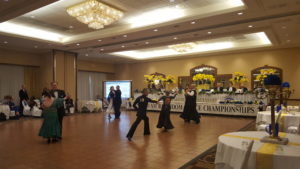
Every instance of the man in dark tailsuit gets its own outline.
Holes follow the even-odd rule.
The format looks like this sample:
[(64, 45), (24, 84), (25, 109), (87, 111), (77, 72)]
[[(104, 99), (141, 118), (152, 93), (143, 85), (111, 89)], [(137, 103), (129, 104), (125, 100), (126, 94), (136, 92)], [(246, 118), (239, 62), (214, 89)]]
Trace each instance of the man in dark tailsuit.
[[(50, 92), (52, 96), (52, 97), (57, 98), (65, 98), (66, 96), (65, 91), (63, 90), (58, 89), (58, 83), (56, 82), (51, 82), (51, 86), (52, 88)], [(65, 112), (64, 107), (61, 107), (57, 109), (58, 117), (59, 122), (61, 127), (61, 131), (62, 132), (63, 127), (63, 118), (65, 114)], [(61, 135), (63, 134), (61, 133)]]
[(24, 107), (23, 106), (22, 101), (25, 101), (23, 100), (28, 101), (29, 99), (28, 94), (24, 84), (23, 84), (20, 91), (19, 90), (20, 105), (20, 113), (22, 117), (23, 115), (23, 111)]
[(113, 103), (115, 114), (115, 119), (119, 119), (120, 117), (121, 112), (120, 110), (122, 102), (122, 101), (121, 97), (122, 93), (120, 89), (120, 88), (119, 84), (117, 87), (116, 85), (115, 95), (115, 99), (114, 97)]

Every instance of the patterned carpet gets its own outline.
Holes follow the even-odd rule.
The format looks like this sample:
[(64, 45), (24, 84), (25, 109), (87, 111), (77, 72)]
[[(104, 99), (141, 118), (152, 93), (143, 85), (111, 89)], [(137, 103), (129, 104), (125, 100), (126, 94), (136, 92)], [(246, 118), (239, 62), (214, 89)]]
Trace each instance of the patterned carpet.
[[(215, 162), (215, 157), (217, 146), (218, 145), (214, 145), (214, 146), (210, 148), (203, 153), (199, 155), (192, 160), (181, 167), (178, 169), (215, 169), (214, 160)], [(254, 120), (247, 125), (238, 131), (254, 131), (255, 129), (255, 120)]]

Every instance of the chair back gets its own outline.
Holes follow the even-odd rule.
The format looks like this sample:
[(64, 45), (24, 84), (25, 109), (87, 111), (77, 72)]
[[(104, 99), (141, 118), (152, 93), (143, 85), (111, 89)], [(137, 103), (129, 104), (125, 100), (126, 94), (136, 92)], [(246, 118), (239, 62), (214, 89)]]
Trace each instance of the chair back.
[(254, 142), (254, 140), (251, 140), (248, 145), (246, 152), (243, 159), (242, 160), (241, 168), (239, 169), (247, 169), (247, 166), (249, 159), (252, 149)]

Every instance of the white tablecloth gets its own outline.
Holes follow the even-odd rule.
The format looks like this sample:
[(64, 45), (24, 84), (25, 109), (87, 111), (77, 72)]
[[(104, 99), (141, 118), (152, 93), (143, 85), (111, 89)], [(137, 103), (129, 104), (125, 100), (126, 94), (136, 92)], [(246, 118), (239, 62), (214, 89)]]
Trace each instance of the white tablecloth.
[[(285, 114), (287, 113), (282, 114), (281, 119), (279, 121), (280, 127), (280, 131), (288, 132), (288, 127), (293, 126), (298, 127), (300, 124), (300, 112), (296, 112), (295, 114)], [(263, 122), (269, 124), (271, 123), (271, 112), (269, 111), (261, 111), (263, 112), (258, 112), (256, 120), (257, 125)], [(276, 118), (277, 120), (278, 113), (275, 113)]]
[(96, 111), (96, 112), (100, 110), (102, 110), (102, 101), (98, 100), (100, 101), (86, 100), (82, 100), (78, 101), (78, 110), (81, 111), (82, 111), (82, 108), (85, 107), (91, 112)]
[[(289, 145), (278, 145), (267, 143), (263, 143), (259, 141), (262, 138), (268, 134), (264, 132), (260, 132), (250, 131), (248, 132), (240, 132), (228, 133), (219, 137), (219, 139), (215, 161), (216, 169), (237, 169), (240, 167), (243, 156), (247, 148), (246, 143), (249, 143), (252, 139), (254, 142), (250, 155), (247, 167), (246, 169), (299, 169), (300, 163), (300, 135), (286, 134), (285, 137), (289, 139)], [(274, 147), (271, 152), (263, 148), (268, 148), (268, 147)]]
[(10, 113), (10, 109), (8, 105), (0, 105), (0, 114), (2, 112), (6, 115), (6, 119), (8, 120), (11, 112)]

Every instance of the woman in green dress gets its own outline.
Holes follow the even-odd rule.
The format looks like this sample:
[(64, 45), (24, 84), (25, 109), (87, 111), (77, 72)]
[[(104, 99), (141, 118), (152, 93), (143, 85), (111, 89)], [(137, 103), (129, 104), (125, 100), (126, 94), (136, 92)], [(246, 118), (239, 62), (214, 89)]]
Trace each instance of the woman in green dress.
[(47, 139), (48, 143), (52, 142), (56, 142), (59, 140), (57, 139), (61, 137), (61, 127), (59, 123), (57, 109), (64, 106), (63, 103), (64, 99), (59, 99), (61, 98), (56, 99), (52, 98), (50, 93), (46, 93), (45, 95), (44, 93), (44, 100), (42, 105), (43, 111), (43, 116), (44, 120), (40, 130), (39, 135), (40, 136)]

